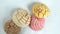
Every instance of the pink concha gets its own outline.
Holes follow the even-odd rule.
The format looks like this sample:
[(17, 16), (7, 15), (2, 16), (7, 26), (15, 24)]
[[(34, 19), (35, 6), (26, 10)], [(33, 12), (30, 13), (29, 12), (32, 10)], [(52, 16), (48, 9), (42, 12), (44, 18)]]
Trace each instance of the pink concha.
[(37, 31), (42, 30), (45, 24), (45, 19), (43, 18), (38, 18), (34, 16), (32, 16), (31, 20), (30, 25), (29, 25), (31, 29)]

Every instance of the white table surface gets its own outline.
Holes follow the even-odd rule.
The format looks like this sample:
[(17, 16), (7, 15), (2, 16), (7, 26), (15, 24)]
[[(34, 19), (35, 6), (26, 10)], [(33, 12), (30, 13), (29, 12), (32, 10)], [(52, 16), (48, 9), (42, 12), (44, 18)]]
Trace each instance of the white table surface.
[(6, 34), (4, 30), (4, 25), (6, 21), (10, 19), (12, 14), (14, 11), (14, 9), (19, 8), (21, 8), (27, 10), (29, 13), (30, 11), (28, 7), (29, 5), (35, 2), (41, 2), (45, 4), (49, 7), (51, 12), (50, 13), (49, 17), (45, 18), (46, 19), (46, 23), (44, 24), (46, 24), (44, 29), (40, 31), (34, 31), (32, 30), (28, 27), (22, 29), (21, 34), (60, 34), (60, 19), (59, 21), (60, 17), (60, 0), (0, 0), (0, 34)]

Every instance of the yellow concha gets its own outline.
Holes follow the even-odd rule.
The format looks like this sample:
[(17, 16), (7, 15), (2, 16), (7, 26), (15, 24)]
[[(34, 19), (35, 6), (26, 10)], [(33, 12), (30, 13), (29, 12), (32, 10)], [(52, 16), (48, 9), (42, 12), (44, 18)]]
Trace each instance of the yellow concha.
[(37, 17), (40, 18), (45, 18), (49, 16), (50, 12), (49, 8), (45, 5), (43, 4), (35, 4), (32, 9), (33, 14)]

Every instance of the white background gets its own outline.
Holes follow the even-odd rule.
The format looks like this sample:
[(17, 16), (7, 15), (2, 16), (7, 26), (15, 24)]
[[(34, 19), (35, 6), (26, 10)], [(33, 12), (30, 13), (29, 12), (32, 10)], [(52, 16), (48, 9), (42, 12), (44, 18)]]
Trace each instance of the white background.
[(44, 24), (46, 24), (44, 29), (40, 31), (34, 31), (32, 30), (28, 27), (22, 29), (21, 34), (60, 34), (60, 19), (59, 21), (60, 17), (60, 0), (0, 0), (0, 34), (6, 34), (4, 30), (4, 25), (6, 21), (10, 19), (13, 13), (16, 8), (21, 8), (27, 10), (29, 13), (30, 11), (28, 7), (29, 5), (35, 2), (41, 2), (47, 5), (50, 9), (50, 13), (49, 17), (45, 18), (46, 19), (46, 23)]

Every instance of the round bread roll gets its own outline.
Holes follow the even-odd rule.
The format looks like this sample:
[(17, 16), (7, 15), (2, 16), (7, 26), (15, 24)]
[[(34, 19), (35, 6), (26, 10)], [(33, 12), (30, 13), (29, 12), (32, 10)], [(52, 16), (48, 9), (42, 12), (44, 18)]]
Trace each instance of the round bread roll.
[(37, 31), (42, 30), (44, 27), (45, 23), (45, 19), (43, 18), (38, 18), (34, 16), (32, 16), (31, 20), (30, 25), (29, 25), (32, 30)]
[(45, 18), (50, 14), (50, 10), (49, 9), (46, 5), (41, 3), (42, 4), (35, 4), (32, 9), (33, 14), (37, 17), (40, 18)]
[(7, 21), (4, 27), (5, 32), (8, 34), (19, 34), (21, 30), (21, 28), (14, 24), (12, 20), (8, 20), (10, 21)]
[(31, 17), (29, 13), (22, 9), (19, 9), (13, 14), (12, 19), (17, 26), (22, 27), (27, 27), (30, 23), (30, 18), (31, 20), (30, 16)]

